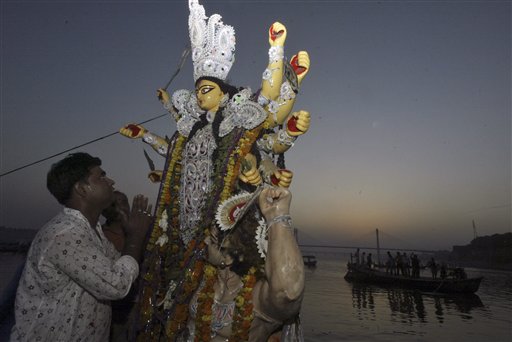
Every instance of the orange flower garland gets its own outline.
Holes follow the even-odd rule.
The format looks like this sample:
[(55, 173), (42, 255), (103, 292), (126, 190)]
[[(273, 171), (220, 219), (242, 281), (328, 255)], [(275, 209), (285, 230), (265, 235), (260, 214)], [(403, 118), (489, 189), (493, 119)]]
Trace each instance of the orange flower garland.
[[(171, 341), (175, 340), (186, 327), (189, 315), (189, 304), (188, 300), (190, 296), (197, 288), (200, 280), (203, 274), (204, 262), (197, 260), (195, 260), (193, 267), (187, 269), (183, 283), (182, 291), (175, 300), (177, 301), (173, 315), (168, 317), (165, 332), (166, 330), (166, 338)], [(189, 250), (193, 244), (193, 240), (189, 246)]]
[(232, 329), (232, 333), (229, 339), (230, 342), (248, 341), (249, 337), (249, 330), (254, 317), (253, 310), (254, 307), (253, 302), (253, 291), (256, 280), (256, 268), (252, 266), (248, 273), (242, 278), (243, 286), (235, 299), (235, 304), (236, 308), (233, 320)]
[[(158, 238), (162, 234), (162, 230), (159, 226), (159, 221), (163, 212), (171, 203), (171, 193), (170, 189), (171, 183), (176, 183), (176, 181), (172, 182), (173, 176), (181, 175), (181, 155), (185, 140), (185, 136), (177, 135), (171, 155), (169, 163), (167, 167), (167, 171), (162, 182), (162, 186), (160, 192), (158, 205), (156, 215), (156, 219), (154, 223), (149, 242), (147, 248), (149, 252), (153, 249)], [(168, 213), (169, 216), (172, 213)]]
[[(202, 308), (198, 307), (198, 315), (196, 319), (197, 338), (208, 340), (211, 333), (211, 308), (214, 292), (212, 283), (208, 281), (213, 273), (205, 264), (198, 252), (205, 247), (202, 239), (208, 235), (208, 229), (212, 223), (210, 212), (216, 208), (219, 202), (232, 196), (237, 187), (238, 177), (243, 159), (250, 151), (261, 131), (262, 125), (252, 130), (236, 129), (222, 139), (222, 143), (217, 147), (218, 155), (214, 163), (214, 175), (211, 192), (202, 214), (203, 220), (195, 240), (184, 247), (179, 236), (179, 198), (182, 154), (187, 138), (177, 133), (173, 138), (172, 150), (168, 154), (168, 162), (161, 186), (157, 208), (157, 215), (147, 248), (148, 257), (144, 260), (146, 265), (141, 300), (141, 321), (144, 325), (143, 332), (138, 337), (138, 341), (166, 339), (172, 341), (179, 337), (186, 326), (189, 315), (189, 301), (204, 276), (206, 282), (198, 303), (203, 303)], [(242, 306), (235, 312), (241, 312), (234, 321), (234, 336), (247, 336), (252, 320), (252, 298), (245, 298), (242, 302), (238, 301)], [(170, 280), (179, 282), (175, 293), (174, 304), (169, 311), (155, 305), (165, 297)], [(252, 295), (252, 291), (255, 281), (253, 276), (247, 279), (247, 284), (240, 292)], [(168, 231), (164, 232), (158, 223), (165, 210), (168, 216)], [(170, 241), (160, 246), (155, 243), (162, 234), (166, 234)], [(240, 342), (245, 339), (235, 339)]]
[(196, 329), (194, 339), (197, 342), (210, 340), (211, 333), (212, 311), (212, 307), (214, 303), (214, 286), (216, 279), (217, 269), (208, 263), (205, 267), (204, 278), (204, 284), (200, 292), (199, 291), (197, 302), (198, 304), (195, 322)]
[(237, 148), (233, 150), (233, 151), (229, 157), (226, 174), (224, 178), (224, 187), (221, 194), (220, 199), (222, 201), (226, 200), (233, 195), (233, 190), (237, 181), (241, 165), (243, 159), (250, 151), (254, 143), (258, 137), (261, 130), (263, 126), (260, 126), (252, 130), (245, 131), (243, 137), (239, 140)]
[[(249, 337), (249, 331), (254, 317), (253, 310), (253, 290), (256, 283), (256, 268), (252, 267), (246, 275), (242, 277), (242, 287), (235, 298), (235, 309), (232, 326), (232, 332), (229, 338), (229, 342), (238, 342), (247, 341)], [(211, 265), (206, 265), (205, 270), (204, 285), (198, 295), (198, 306), (195, 323), (196, 328), (194, 338), (194, 342), (209, 341), (211, 337), (212, 309), (214, 302), (214, 286), (216, 279), (217, 269)]]
[(141, 273), (143, 274), (141, 285), (140, 304), (141, 307), (139, 321), (143, 325), (142, 330), (137, 339), (139, 341), (159, 340), (161, 328), (160, 324), (154, 324), (153, 318), (157, 310), (156, 303), (160, 301), (166, 293), (158, 290), (162, 287), (155, 288), (154, 284), (169, 282), (162, 269), (165, 269), (165, 259), (160, 258), (163, 255), (175, 255), (176, 253), (168, 253), (167, 248), (174, 252), (177, 247), (171, 242), (175, 241), (171, 238), (170, 243), (159, 247), (155, 243), (161, 235), (165, 233), (159, 225), (162, 214), (166, 208), (174, 206), (171, 203), (170, 188), (171, 184), (178, 182), (181, 174), (181, 154), (186, 138), (177, 133), (173, 138), (172, 144), (173, 149), (168, 151), (168, 163), (165, 170), (164, 179), (161, 184), (159, 199), (156, 212), (156, 219), (153, 225), (148, 243), (146, 247), (146, 255)]

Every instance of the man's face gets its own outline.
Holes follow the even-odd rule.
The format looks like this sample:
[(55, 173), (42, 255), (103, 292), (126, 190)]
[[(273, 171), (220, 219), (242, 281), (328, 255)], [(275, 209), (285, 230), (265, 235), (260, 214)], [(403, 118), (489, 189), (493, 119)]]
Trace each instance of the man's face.
[(206, 111), (210, 111), (215, 112), (219, 109), (219, 105), (224, 94), (216, 83), (206, 80), (202, 80), (197, 84), (196, 91), (196, 95), (198, 104), (200, 108)]
[(108, 207), (112, 202), (114, 198), (114, 190), (113, 186), (115, 182), (111, 179), (107, 177), (105, 171), (101, 169), (98, 165), (90, 169), (89, 175), (87, 179), (87, 183), (86, 187), (88, 196), (87, 199), (93, 203), (97, 204), (102, 210)]

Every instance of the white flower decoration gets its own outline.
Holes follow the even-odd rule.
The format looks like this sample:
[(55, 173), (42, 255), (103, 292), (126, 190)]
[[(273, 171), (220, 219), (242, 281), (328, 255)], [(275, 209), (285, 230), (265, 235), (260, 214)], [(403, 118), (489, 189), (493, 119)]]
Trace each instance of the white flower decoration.
[(167, 212), (168, 211), (164, 210), (161, 215), (161, 217), (158, 224), (159, 224), (159, 227), (165, 232), (167, 231), (168, 225), (168, 217)]
[(161, 247), (169, 241), (167, 240), (169, 240), (167, 235), (165, 234), (163, 234), (157, 239), (156, 244), (159, 245)]

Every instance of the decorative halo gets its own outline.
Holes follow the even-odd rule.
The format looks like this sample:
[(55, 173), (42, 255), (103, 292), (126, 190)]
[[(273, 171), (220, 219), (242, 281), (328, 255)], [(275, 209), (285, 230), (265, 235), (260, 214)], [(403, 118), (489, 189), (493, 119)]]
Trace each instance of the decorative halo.
[(232, 229), (237, 220), (238, 215), (247, 202), (252, 198), (252, 193), (245, 192), (233, 196), (226, 200), (222, 202), (219, 206), (215, 217), (218, 224), (222, 231), (224, 231)]

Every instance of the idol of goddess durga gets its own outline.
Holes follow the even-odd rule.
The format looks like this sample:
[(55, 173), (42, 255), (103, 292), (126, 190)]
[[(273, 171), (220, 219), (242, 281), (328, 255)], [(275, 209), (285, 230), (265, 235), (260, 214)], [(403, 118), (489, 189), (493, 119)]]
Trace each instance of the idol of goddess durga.
[[(251, 210), (251, 219), (241, 219), (252, 229), (259, 258), (252, 261), (251, 267), (226, 271), (226, 260), (216, 265), (211, 256), (215, 250), (230, 249), (221, 243), (237, 245), (236, 239), (226, 237), (238, 229), (223, 222), (220, 211), (261, 189), (265, 184), (285, 188), (291, 185), (292, 172), (285, 168), (282, 156), (310, 126), (310, 114), (306, 111), (291, 112), (300, 86), (309, 69), (309, 55), (302, 51), (293, 56), (289, 63), (284, 58), (284, 44), (287, 37), (286, 27), (278, 21), (271, 25), (268, 32), (269, 50), (269, 63), (262, 76), (261, 90), (255, 95), (250, 89), (237, 88), (225, 82), (234, 60), (235, 46), (235, 32), (232, 27), (224, 24), (220, 15), (216, 14), (206, 17), (204, 7), (195, 0), (189, 0), (189, 29), (194, 69), (195, 90), (177, 90), (171, 96), (163, 89), (157, 90), (158, 97), (177, 122), (177, 130), (170, 139), (165, 139), (150, 132), (140, 125), (130, 124), (120, 129), (120, 134), (133, 139), (140, 138), (166, 159), (163, 171), (151, 171), (149, 179), (160, 184), (153, 228), (147, 245), (142, 272), (138, 332), (140, 340), (177, 339), (193, 336), (190, 323), (193, 317), (200, 327), (204, 327), (191, 305), (192, 298), (205, 291), (208, 298), (215, 293), (215, 283), (209, 291), (205, 290), (212, 275), (233, 272), (240, 281), (240, 285), (230, 283), (233, 300), (239, 297), (239, 291), (251, 292), (256, 284), (265, 277), (265, 257), (272, 254), (262, 253), (263, 247), (271, 235), (266, 236), (270, 229), (261, 210)], [(223, 259), (236, 260), (249, 252), (235, 248), (237, 255), (224, 251)], [(237, 318), (237, 311), (253, 311), (241, 304), (231, 315)], [(286, 191), (270, 202), (278, 203), (289, 195)], [(238, 324), (234, 324), (233, 335), (242, 334)], [(272, 324), (285, 324), (281, 316)], [(244, 327), (247, 332), (252, 324), (245, 322)], [(196, 309), (205, 302), (198, 298)], [(294, 250), (294, 243), (290, 242), (288, 247)], [(276, 227), (287, 222), (276, 222)]]

